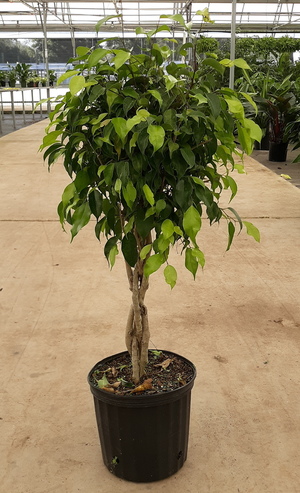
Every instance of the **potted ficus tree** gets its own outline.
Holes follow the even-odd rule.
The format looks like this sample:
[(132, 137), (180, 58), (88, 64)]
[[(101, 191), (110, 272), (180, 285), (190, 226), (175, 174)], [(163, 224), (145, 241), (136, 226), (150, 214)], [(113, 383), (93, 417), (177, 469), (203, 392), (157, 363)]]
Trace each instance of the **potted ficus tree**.
[[(138, 27), (137, 34), (144, 34), (148, 41), (148, 49), (140, 55), (134, 55), (127, 49), (105, 49), (105, 41), (100, 41), (95, 49), (78, 46), (73, 68), (59, 78), (58, 83), (70, 77), (69, 92), (57, 99), (41, 148), (50, 167), (60, 157), (72, 182), (64, 190), (58, 209), (61, 224), (70, 224), (72, 240), (94, 217), (96, 238), (104, 240), (104, 254), (112, 268), (119, 253), (123, 255), (132, 297), (126, 328), (126, 351), (98, 362), (89, 373), (89, 384), (93, 393), (104, 462), (115, 475), (133, 481), (151, 481), (170, 476), (184, 464), (187, 452), (190, 395), (195, 376), (195, 368), (187, 359), (167, 351), (149, 350), (149, 326), (145, 298), (151, 275), (162, 267), (166, 282), (173, 288), (176, 283), (177, 271), (169, 262), (169, 251), (176, 243), (180, 247), (186, 267), (195, 278), (199, 266), (204, 267), (205, 259), (197, 241), (202, 215), (211, 223), (228, 221), (228, 249), (238, 228), (246, 227), (248, 234), (259, 240), (258, 230), (250, 223), (242, 220), (233, 208), (220, 208), (219, 199), (226, 188), (234, 198), (238, 185), (229, 173), (237, 167), (233, 159), (242, 153), (236, 149), (235, 134), (236, 130), (243, 149), (250, 154), (254, 140), (261, 138), (261, 131), (255, 123), (245, 117), (241, 99), (246, 99), (255, 106), (250, 96), (225, 88), (217, 87), (211, 74), (206, 78), (195, 57), (197, 39), (191, 35), (191, 23), (186, 24), (181, 15), (166, 16), (188, 31), (189, 41), (182, 46), (175, 46), (181, 56), (191, 55), (191, 62), (172, 64), (170, 48), (158, 44), (153, 36), (160, 31), (171, 31), (167, 25), (160, 26), (149, 33)], [(233, 61), (212, 59), (200, 62), (222, 74)], [(196, 12), (208, 21), (208, 13)], [(98, 22), (97, 29), (111, 16)]]

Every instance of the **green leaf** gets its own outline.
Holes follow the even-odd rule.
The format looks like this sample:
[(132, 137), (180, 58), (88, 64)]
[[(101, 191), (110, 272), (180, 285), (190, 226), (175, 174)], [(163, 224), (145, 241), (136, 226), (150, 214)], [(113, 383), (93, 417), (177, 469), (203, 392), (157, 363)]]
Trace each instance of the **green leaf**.
[(112, 61), (114, 62), (115, 68), (117, 70), (131, 57), (131, 53), (126, 51), (120, 50), (113, 50), (114, 53), (116, 53), (116, 55), (113, 59)]
[(257, 227), (255, 227), (252, 223), (247, 221), (243, 221), (243, 223), (246, 227), (247, 230), (247, 234), (251, 236), (258, 242), (260, 242), (260, 233)]
[(121, 15), (123, 14), (120, 14), (116, 15), (110, 15), (105, 17), (98, 21), (95, 27), (95, 31), (98, 33), (100, 29), (101, 26), (111, 19), (119, 17), (123, 16)]
[(234, 60), (234, 64), (235, 66), (240, 68), (242, 69), (251, 70), (250, 66), (248, 64), (244, 59), (240, 58)]
[(134, 267), (138, 259), (138, 255), (136, 238), (132, 232), (130, 232), (122, 238), (122, 246), (121, 248), (126, 262), (132, 267)]
[(250, 95), (247, 93), (243, 92), (239, 93), (252, 105), (255, 110), (256, 115), (258, 111), (257, 105)]
[(180, 152), (183, 157), (190, 167), (194, 167), (195, 165), (195, 156), (189, 144), (186, 144), (184, 147), (180, 148)]
[(185, 24), (185, 21), (182, 15), (181, 14), (169, 15), (164, 14), (159, 17), (161, 18), (167, 18), (175, 21), (182, 25), (184, 28)]
[(164, 142), (165, 135), (165, 131), (162, 126), (156, 125), (151, 125), (147, 128), (147, 132), (149, 136), (149, 140), (151, 144), (152, 144), (154, 148), (154, 153), (158, 150), (163, 146)]
[(106, 55), (110, 53), (110, 51), (102, 48), (97, 48), (91, 53), (88, 59), (88, 67), (90, 68), (96, 66), (99, 61), (103, 59)]
[(146, 277), (148, 277), (153, 273), (157, 271), (165, 261), (165, 259), (164, 255), (159, 253), (160, 254), (155, 254), (147, 258), (147, 259), (144, 266), (144, 273)]
[(75, 75), (79, 74), (79, 70), (71, 70), (67, 71), (59, 77), (57, 81), (57, 85), (59, 85), (67, 79)]
[(72, 95), (76, 95), (80, 90), (82, 90), (85, 85), (85, 77), (81, 75), (77, 75), (77, 76), (72, 77), (69, 84), (70, 91)]
[(174, 108), (168, 108), (163, 114), (163, 116), (164, 124), (169, 126), (170, 128), (170, 130), (175, 130), (177, 122), (176, 112)]
[(142, 26), (138, 26), (135, 30), (135, 32), (137, 35), (140, 34), (146, 34), (147, 36), (147, 33), (143, 27)]
[(134, 99), (139, 99), (139, 95), (133, 88), (129, 87), (124, 87), (123, 92), (124, 96), (133, 98)]
[(161, 234), (153, 244), (155, 251), (160, 253), (164, 253), (169, 247), (170, 243), (170, 239), (165, 239), (163, 235)]
[(120, 193), (122, 186), (122, 182), (120, 178), (117, 178), (115, 182), (114, 190), (118, 193)]
[(176, 185), (175, 194), (174, 193), (175, 199), (176, 201), (181, 208), (187, 208), (187, 204), (190, 204), (191, 202), (192, 187), (189, 181), (181, 179)]
[(62, 204), (64, 209), (66, 209), (70, 202), (77, 194), (77, 191), (74, 182), (72, 182), (65, 188), (63, 193), (62, 196)]
[(111, 121), (117, 134), (120, 138), (123, 143), (124, 143), (129, 130), (128, 130), (127, 126), (127, 122), (124, 118), (118, 117), (117, 118), (113, 118)]
[(136, 115), (126, 121), (126, 123), (128, 131), (129, 131), (136, 125), (147, 119), (150, 114), (147, 110), (143, 109), (136, 111)]
[(207, 7), (202, 10), (198, 10), (195, 15), (201, 15), (203, 19), (204, 22), (210, 23), (214, 23), (215, 22), (210, 19), (210, 16), (208, 8)]
[(175, 285), (176, 285), (177, 277), (177, 272), (175, 268), (173, 266), (169, 265), (164, 269), (164, 274), (165, 280), (170, 286), (172, 290)]
[(148, 244), (144, 246), (140, 252), (140, 257), (143, 261), (145, 259), (150, 252), (152, 248), (152, 243), (150, 244)]
[(174, 231), (174, 226), (173, 222), (169, 219), (166, 219), (162, 224), (161, 226), (161, 230), (164, 238), (167, 239), (168, 239), (173, 235)]
[(260, 142), (262, 138), (262, 130), (259, 126), (259, 125), (254, 122), (253, 120), (245, 118), (243, 121), (244, 126), (249, 129), (249, 133), (251, 138)]
[(106, 91), (106, 95), (107, 101), (109, 108), (110, 109), (113, 104), (113, 103), (115, 100), (119, 95), (118, 89), (118, 85), (117, 84), (110, 86)]
[(131, 152), (132, 148), (137, 146), (136, 145), (136, 144), (139, 134), (138, 132), (134, 132), (131, 138), (129, 144), (129, 149), (131, 154)]
[(243, 225), (242, 221), (239, 215), (236, 210), (231, 207), (228, 207), (228, 211), (229, 209), (234, 215), (238, 221), (239, 222), (240, 230), (242, 229)]
[(55, 130), (57, 131), (53, 131), (45, 135), (43, 139), (43, 143), (42, 147), (45, 147), (50, 145), (56, 142), (57, 137), (62, 134), (62, 130)]
[[(117, 248), (116, 244), (117, 244), (118, 239), (115, 235), (114, 237), (111, 237), (106, 243), (104, 247), (104, 252), (105, 256), (110, 263), (110, 254), (111, 250), (115, 247)], [(113, 263), (114, 263), (114, 259), (117, 253), (118, 253), (118, 249), (116, 254), (116, 250), (111, 256), (112, 261), (113, 259)], [(113, 266), (112, 264), (111, 267)]]
[(232, 194), (229, 202), (231, 202), (233, 198), (234, 198), (236, 194), (238, 189), (237, 184), (235, 181), (231, 176), (227, 176), (228, 184), (231, 190)]
[(128, 207), (132, 208), (136, 198), (137, 194), (136, 190), (132, 182), (130, 180), (125, 188), (123, 188), (122, 191), (124, 198), (128, 206)]
[(249, 156), (252, 152), (253, 144), (252, 146), (253, 141), (250, 136), (250, 134), (249, 129), (245, 128), (237, 122), (238, 137), (243, 150), (244, 150)]
[(166, 204), (165, 200), (161, 199), (160, 199), (156, 202), (155, 209), (156, 207), (156, 211), (159, 215), (160, 212), (166, 208)]
[(202, 65), (209, 66), (216, 70), (217, 71), (222, 75), (224, 74), (225, 68), (221, 63), (213, 58), (206, 58), (202, 61)]
[(177, 235), (182, 236), (183, 236), (183, 233), (180, 227), (176, 226), (174, 227), (174, 231)]
[(244, 114), (244, 108), (241, 102), (237, 98), (224, 96), (224, 100), (225, 99), (228, 106), (229, 111), (238, 116), (243, 116)]
[(205, 103), (207, 103), (207, 98), (201, 93), (197, 93), (193, 95), (192, 96), (192, 97), (197, 99), (198, 101), (198, 105)]
[(226, 67), (232, 67), (234, 65), (234, 61), (227, 58), (220, 60), (220, 64), (221, 64)]
[(198, 262), (201, 266), (203, 268), (205, 264), (205, 257), (203, 252), (197, 248), (193, 248), (195, 249), (192, 249), (192, 255), (196, 258)]
[(178, 144), (170, 140), (168, 142), (168, 146), (169, 150), (170, 158), (172, 158), (172, 154), (177, 150), (178, 150), (179, 146)]
[(193, 176), (191, 177), (196, 184), (200, 185), (204, 188), (206, 188), (206, 186), (203, 180), (197, 177)]
[(145, 219), (155, 214), (156, 210), (155, 207), (151, 206), (153, 207), (151, 207), (148, 209), (147, 210), (145, 214)]
[(163, 100), (161, 95), (159, 91), (157, 90), (148, 90), (148, 94), (149, 93), (158, 101), (160, 106), (163, 104)]
[(196, 236), (199, 231), (201, 227), (201, 219), (200, 215), (198, 211), (194, 206), (190, 206), (188, 210), (184, 213), (183, 222), (183, 227), (185, 231), (186, 234), (190, 237), (194, 244), (195, 242), (196, 244)]
[(82, 46), (78, 46), (77, 48), (76, 46), (76, 54), (80, 57), (84, 57), (90, 50), (90, 48)]
[(148, 202), (151, 206), (153, 206), (155, 202), (153, 193), (150, 188), (146, 183), (143, 187), (143, 191), (146, 198)]
[(187, 248), (185, 252), (185, 266), (193, 275), (194, 279), (195, 279), (198, 268), (198, 262), (194, 255), (193, 256), (192, 250), (191, 248)]
[(112, 182), (114, 169), (115, 164), (113, 163), (109, 163), (111, 164), (106, 165), (103, 171), (104, 178), (106, 185), (110, 186)]
[(97, 190), (93, 190), (89, 195), (89, 203), (92, 214), (98, 219), (100, 216), (102, 212), (102, 197), (101, 193)]
[(169, 92), (175, 85), (178, 81), (174, 76), (170, 75), (165, 75), (164, 77), (166, 88), (167, 91)]
[(131, 216), (131, 217), (125, 225), (124, 228), (124, 233), (126, 234), (130, 231), (132, 230), (134, 224), (134, 220), (135, 220), (134, 216)]
[(221, 105), (219, 97), (215, 94), (213, 93), (209, 93), (208, 95), (207, 93), (207, 98), (209, 106), (214, 117), (215, 118), (217, 118), (219, 115), (221, 111)]
[(115, 263), (116, 256), (119, 252), (117, 246), (118, 245), (114, 245), (111, 249), (109, 253), (108, 260), (110, 264), (110, 265), (112, 269)]
[(229, 220), (228, 227), (228, 243), (226, 251), (228, 251), (229, 250), (232, 243), (235, 232), (235, 228), (234, 224), (230, 221)]
[(71, 231), (72, 241), (73, 239), (84, 226), (89, 222), (91, 214), (91, 211), (88, 202), (85, 202), (76, 209), (72, 217), (72, 226)]

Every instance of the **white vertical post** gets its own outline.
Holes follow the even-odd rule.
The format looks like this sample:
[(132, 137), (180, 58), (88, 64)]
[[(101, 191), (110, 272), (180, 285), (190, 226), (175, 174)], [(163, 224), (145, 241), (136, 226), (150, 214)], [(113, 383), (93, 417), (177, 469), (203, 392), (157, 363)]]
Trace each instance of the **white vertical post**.
[[(230, 59), (233, 60), (235, 59), (235, 48), (236, 28), (236, 0), (232, 0), (232, 6), (231, 27), (231, 36), (230, 55)], [(230, 66), (229, 87), (234, 90), (234, 76), (235, 68), (233, 65), (231, 68)]]

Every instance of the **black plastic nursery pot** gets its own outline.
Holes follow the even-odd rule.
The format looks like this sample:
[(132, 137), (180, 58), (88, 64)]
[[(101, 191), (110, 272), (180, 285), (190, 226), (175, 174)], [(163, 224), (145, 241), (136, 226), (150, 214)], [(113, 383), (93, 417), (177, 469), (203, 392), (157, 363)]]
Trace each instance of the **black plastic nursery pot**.
[(285, 162), (287, 157), (288, 143), (284, 142), (277, 143), (275, 142), (270, 142), (269, 151), (269, 161), (276, 162)]
[(104, 464), (115, 476), (132, 482), (150, 482), (164, 479), (176, 473), (183, 465), (187, 458), (190, 412), (191, 392), (196, 375), (195, 366), (187, 359), (172, 352), (162, 351), (166, 356), (179, 358), (189, 365), (193, 373), (191, 380), (186, 384), (174, 390), (148, 395), (122, 395), (112, 394), (95, 386), (92, 375), (100, 364), (107, 363), (117, 357), (128, 353), (124, 352), (105, 359), (95, 365), (88, 375), (88, 380), (94, 399), (95, 411)]

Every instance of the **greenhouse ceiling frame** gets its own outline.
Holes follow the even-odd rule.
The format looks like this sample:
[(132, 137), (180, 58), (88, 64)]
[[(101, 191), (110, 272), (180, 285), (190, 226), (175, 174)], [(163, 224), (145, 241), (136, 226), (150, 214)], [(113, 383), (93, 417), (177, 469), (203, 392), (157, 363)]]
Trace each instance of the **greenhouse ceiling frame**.
[[(112, 19), (101, 28), (101, 33), (108, 34), (114, 33), (120, 36), (126, 36), (135, 35), (135, 30), (138, 25), (142, 25), (146, 29), (153, 29), (157, 24), (160, 15), (182, 13), (187, 19), (194, 18), (194, 28), (206, 34), (221, 33), (229, 35), (232, 29), (232, 14), (236, 9), (235, 21), (237, 33), (242, 35), (248, 33), (275, 35), (282, 33), (287, 34), (300, 35), (300, 0), (296, 0), (292, 2), (271, 0), (265, 3), (258, 0), (247, 0), (230, 2), (226, 0), (221, 0), (202, 3), (191, 0), (184, 2), (177, 0), (154, 0), (150, 1), (142, 0), (138, 2), (134, 0), (113, 0), (101, 2), (94, 0), (83, 2), (79, 0), (69, 0), (62, 2), (53, 2), (46, 0), (29, 1), (25, 0), (0, 0), (0, 37), (33, 37), (33, 33), (38, 37), (42, 37), (46, 29), (49, 37), (59, 37), (63, 34), (73, 37), (85, 37), (85, 34), (95, 35), (95, 25), (99, 19), (107, 15), (122, 14), (122, 17)], [(206, 7), (209, 9), (214, 24), (204, 23), (200, 16), (193, 17), (196, 11)], [(163, 23), (174, 27), (172, 20), (164, 19)], [(180, 31), (180, 26), (176, 25), (176, 31)]]

